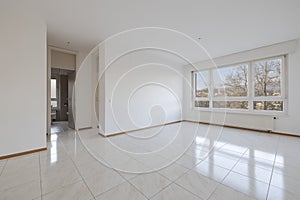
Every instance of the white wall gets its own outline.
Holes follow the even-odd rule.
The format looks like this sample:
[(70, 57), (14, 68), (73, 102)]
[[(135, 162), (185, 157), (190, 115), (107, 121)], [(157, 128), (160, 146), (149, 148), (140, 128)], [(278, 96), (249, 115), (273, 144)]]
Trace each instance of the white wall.
[[(92, 101), (92, 68), (92, 60), (90, 59), (86, 59), (86, 61), (81, 64), (77, 64), (79, 66), (76, 71), (75, 90), (75, 114), (76, 112), (75, 120), (75, 124), (77, 129), (87, 128), (92, 127), (92, 111), (91, 107)], [(80, 60), (85, 57), (83, 55), (79, 54), (79, 55), (81, 59)]]
[(51, 67), (56, 68), (70, 70), (76, 70), (76, 56), (73, 54), (63, 52), (52, 49), (51, 52)]
[(98, 55), (98, 50), (95, 48), (93, 52), (88, 53), (88, 51), (79, 51), (77, 55), (77, 61), (76, 59), (77, 66), (76, 71), (75, 94), (75, 112), (76, 114), (75, 119), (76, 125), (75, 123), (77, 129), (88, 128), (97, 128), (98, 123), (97, 120), (95, 108), (96, 92), (97, 81), (98, 73), (98, 68), (97, 70), (99, 60)]
[(105, 135), (161, 124), (177, 121), (182, 119), (182, 111), (181, 107), (182, 101), (182, 67), (163, 59), (165, 57), (161, 54), (158, 55), (148, 49), (147, 51), (137, 52), (127, 55), (109, 66), (105, 73)]
[[(191, 93), (191, 82), (184, 82), (183, 89), (183, 111), (184, 119), (189, 120), (222, 124), (233, 126), (237, 126), (256, 129), (257, 128), (261, 128), (267, 130), (271, 129), (275, 132), (277, 132), (300, 135), (300, 125), (299, 123), (300, 119), (299, 115), (300, 111), (299, 100), (300, 96), (297, 87), (300, 83), (300, 79), (298, 77), (300, 73), (300, 40), (296, 41), (290, 41), (265, 47), (230, 55), (214, 59), (215, 64), (218, 66), (225, 65), (247, 61), (254, 59), (264, 58), (277, 55), (288, 54), (288, 75), (287, 80), (288, 102), (288, 113), (285, 115), (279, 115), (277, 120), (272, 120), (273, 116), (261, 116), (243, 114), (215, 112), (214, 113), (201, 111), (193, 109)], [(197, 69), (205, 69), (214, 67), (214, 63), (210, 61), (204, 61), (194, 64)], [(186, 66), (184, 72), (186, 79), (191, 81), (191, 71), (196, 70), (190, 66)]]
[(156, 54), (150, 50), (135, 52), (131, 54), (124, 56), (108, 67), (105, 73), (105, 135), (161, 124), (177, 121), (182, 119), (181, 105), (182, 101), (182, 67), (165, 60), (162, 54)]
[[(200, 49), (200, 53), (204, 53), (200, 47), (183, 35), (177, 33), (166, 29), (148, 29), (146, 28), (122, 33), (109, 38), (98, 46), (99, 54), (99, 65), (100, 83), (98, 92), (99, 96), (99, 132), (103, 134), (111, 134), (159, 124), (182, 120), (182, 71), (183, 63), (187, 64), (187, 60), (190, 60), (187, 53), (191, 50)], [(80, 69), (78, 76), (77, 107), (78, 124), (87, 126), (88, 122), (94, 127), (95, 117), (95, 113), (93, 109), (95, 90), (93, 52), (91, 52), (81, 67), (90, 69)], [(92, 89), (88, 88), (91, 83)]]
[(288, 58), (288, 82), (287, 80), (288, 88), (288, 114), (285, 116), (279, 116), (279, 119), (275, 120), (275, 131), (280, 132), (292, 134), (300, 135), (300, 94), (299, 90), (300, 80), (299, 76), (300, 74), (300, 40), (298, 40), (296, 51), (290, 54)]
[(0, 156), (12, 154), (46, 147), (46, 94), (47, 96), (46, 77), (46, 24), (30, 12), (24, 12), (24, 8), (13, 8), (7, 3), (5, 9), (1, 9), (0, 16), (0, 65), (1, 69), (0, 78), (1, 108), (0, 117)]
[[(76, 120), (77, 128), (84, 128), (91, 127), (95, 128), (98, 124), (100, 128), (100, 133), (107, 135), (124, 131), (133, 130), (139, 128), (177, 121), (182, 119), (182, 66), (167, 57), (164, 56), (165, 52), (158, 53), (151, 50), (146, 50), (129, 54), (117, 60), (106, 69), (102, 68), (105, 64), (105, 48), (94, 49), (83, 62), (77, 72), (76, 83)], [(97, 120), (95, 106), (96, 88), (99, 81), (99, 101), (98, 103), (99, 115)], [(99, 80), (95, 76), (97, 71), (101, 74)], [(100, 64), (95, 63), (96, 59)]]

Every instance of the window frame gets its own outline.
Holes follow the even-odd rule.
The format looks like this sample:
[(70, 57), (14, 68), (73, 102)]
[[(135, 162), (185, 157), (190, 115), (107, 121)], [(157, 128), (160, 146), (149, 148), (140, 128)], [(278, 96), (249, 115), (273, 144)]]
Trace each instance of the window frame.
[[(287, 66), (288, 55), (279, 55), (277, 56), (267, 57), (265, 58), (248, 61), (226, 65), (221, 66), (217, 68), (213, 68), (203, 69), (195, 71), (191, 71), (192, 83), (192, 107), (194, 110), (205, 111), (213, 111), (220, 112), (237, 113), (252, 114), (275, 115), (286, 115), (288, 106), (287, 82), (287, 73), (288, 71)], [(214, 88), (213, 74), (214, 70), (241, 65), (246, 64), (248, 65), (248, 73), (247, 96), (243, 97), (218, 96), (214, 96), (213, 92)], [(255, 63), (261, 61), (271, 60), (274, 59), (282, 59), (280, 76), (281, 84), (280, 88), (281, 96), (269, 96), (259, 97), (255, 96)], [(195, 74), (198, 72), (202, 72), (207, 70), (209, 73), (209, 77), (207, 85), (208, 87), (208, 97), (196, 97), (196, 81)], [(283, 101), (283, 106), (282, 111), (272, 110), (255, 110), (253, 105), (255, 101)], [(213, 101), (248, 101), (248, 109), (219, 108), (213, 108)], [(209, 107), (195, 107), (195, 101), (209, 101)]]
[[(209, 74), (207, 86), (208, 86), (208, 97), (196, 97), (196, 80), (197, 82), (194, 71), (192, 73), (192, 81), (193, 79), (192, 88), (192, 92), (193, 98), (191, 99), (193, 99), (192, 103), (193, 107), (197, 109), (197, 108), (200, 109), (198, 108), (205, 110), (209, 110), (211, 107), (211, 101), (212, 97), (211, 92), (211, 84), (212, 80), (211, 82), (212, 75), (210, 70), (200, 70), (203, 71), (208, 71), (208, 75)], [(197, 100), (202, 101), (209, 101), (209, 107), (197, 107), (196, 108), (195, 103)]]

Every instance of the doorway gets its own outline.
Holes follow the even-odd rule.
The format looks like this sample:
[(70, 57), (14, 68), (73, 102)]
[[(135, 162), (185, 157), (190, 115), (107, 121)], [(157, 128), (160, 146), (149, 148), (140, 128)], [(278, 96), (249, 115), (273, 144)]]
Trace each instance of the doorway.
[(75, 71), (73, 70), (60, 69), (56, 68), (51, 68), (51, 124), (53, 125), (54, 122), (67, 122), (69, 128), (75, 129), (73, 117), (72, 101), (73, 93), (73, 89), (75, 77)]
[(54, 47), (48, 47), (48, 113), (47, 134), (51, 134), (52, 132), (56, 130), (56, 127), (67, 127), (75, 130), (75, 125), (73, 113), (74, 113), (74, 88), (76, 73), (76, 52), (71, 51)]

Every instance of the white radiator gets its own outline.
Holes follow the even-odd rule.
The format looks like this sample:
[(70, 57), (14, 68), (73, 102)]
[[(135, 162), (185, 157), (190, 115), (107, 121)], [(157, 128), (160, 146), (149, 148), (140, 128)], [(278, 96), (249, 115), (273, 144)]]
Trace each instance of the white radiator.
[(263, 115), (246, 114), (228, 113), (220, 113), (216, 112), (212, 113), (208, 112), (200, 112), (200, 116), (197, 116), (198, 120), (192, 119), (190, 119), (190, 120), (214, 124), (224, 125), (236, 127), (246, 128), (258, 130), (269, 131), (273, 131), (274, 125), (274, 118), (273, 116)]

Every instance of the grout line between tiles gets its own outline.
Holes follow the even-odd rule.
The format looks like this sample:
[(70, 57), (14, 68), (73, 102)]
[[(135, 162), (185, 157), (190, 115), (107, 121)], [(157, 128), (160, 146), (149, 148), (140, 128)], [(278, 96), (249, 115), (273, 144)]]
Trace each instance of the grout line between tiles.
[(58, 189), (53, 190), (45, 193), (43, 194), (42, 192), (42, 196), (46, 196), (47, 195), (55, 192), (63, 189), (72, 185), (74, 185), (82, 181), (83, 180), (77, 180), (77, 181), (67, 184), (63, 186), (59, 186), (61, 187)]
[(40, 153), (39, 154), (39, 169), (40, 183), (40, 194), (41, 200), (43, 199), (42, 186), (42, 181), (41, 170), (41, 166)]
[[(234, 188), (224, 185), (223, 182), (231, 172), (235, 172), (231, 170), (233, 170), (233, 169), (239, 162), (246, 153), (248, 150), (246, 150), (240, 157), (238, 160), (230, 170), (228, 170), (228, 172), (220, 182), (218, 180), (217, 182), (219, 183), (217, 187), (215, 189), (210, 195), (207, 199), (210, 199), (212, 195), (216, 192), (217, 188), (221, 185), (225, 186), (230, 188), (236, 191)], [(238, 191), (238, 192), (243, 193), (239, 191)], [(247, 193), (246, 195), (248, 196)], [(244, 192), (243, 194), (245, 194)]]
[(76, 169), (76, 170), (80, 176), (83, 182), (91, 194), (94, 199), (95, 199), (95, 195), (93, 194), (91, 190), (88, 186), (85, 180), (82, 176), (82, 175), (79, 170), (77, 166), (73, 160), (71, 159)]
[[(205, 159), (210, 156), (210, 153), (215, 150), (217, 150), (221, 148), (225, 145), (228, 143), (226, 143), (221, 146), (215, 149), (213, 148), (208, 154), (204, 160), (200, 159), (200, 161), (195, 165), (191, 168), (187, 168), (179, 163), (173, 162), (175, 163), (189, 170), (187, 170), (187, 171), (180, 176), (178, 177), (173, 181), (167, 177), (163, 175), (161, 175), (171, 181), (171, 182), (167, 187), (170, 185), (173, 184), (175, 184), (180, 187), (199, 198), (202, 199), (202, 198), (192, 192), (188, 190), (182, 186), (176, 183), (176, 181), (180, 179), (182, 177), (188, 173), (193, 170), (193, 168), (203, 162), (204, 162)], [(161, 189), (160, 191), (156, 193), (153, 197), (158, 194), (158, 193), (162, 191)], [(216, 180), (214, 180), (209, 177), (206, 177), (209, 179), (214, 181)], [(162, 189), (164, 190), (166, 187), (164, 188)], [(205, 177), (207, 176), (202, 175)], [(215, 182), (219, 183), (218, 181)], [(213, 193), (215, 190), (212, 192)], [(193, 157), (192, 155), (191, 157)]]
[(274, 162), (273, 160), (273, 165), (270, 178), (267, 191), (266, 200), (267, 200), (269, 195), (271, 184), (272, 179), (274, 171), (275, 163), (276, 163), (277, 153), (279, 145), (279, 143), (281, 138), (279, 135), (277, 142), (276, 150), (275, 155)]
[[(198, 165), (206, 161), (204, 161), (206, 158), (203, 160), (199, 160), (201, 161), (196, 164), (196, 165), (191, 168), (187, 168), (184, 166), (178, 163), (174, 162), (173, 164), (175, 163), (187, 169), (189, 169), (181, 175), (175, 179), (174, 180), (174, 181), (167, 177), (162, 174), (161, 175), (171, 181), (171, 183), (164, 188), (158, 192), (153, 196), (152, 197), (156, 196), (156, 195), (162, 191), (167, 187), (168, 187), (172, 184), (175, 184), (183, 189), (188, 192), (192, 194), (201, 199), (203, 199), (194, 193), (188, 190), (182, 186), (176, 183), (177, 179), (178, 180), (185, 175), (191, 171)], [(202, 175), (205, 177), (209, 179), (218, 183), (218, 186), (221, 182), (215, 180), (209, 177)], [(222, 148), (223, 146), (227, 144), (226, 142), (225, 144), (224, 144), (218, 148), (216, 149), (215, 150)], [(207, 198), (208, 200), (212, 194), (213, 194), (217, 187), (216, 187), (209, 197), (209, 198)], [(205, 157), (209, 157), (210, 154), (213, 150)], [(228, 173), (229, 175), (230, 171), (230, 169)], [(223, 179), (226, 179), (224, 178), (228, 175), (226, 175)], [(244, 154), (246, 152), (245, 150)], [(158, 173), (160, 174), (159, 171)], [(191, 157), (193, 157), (192, 155)]]
[(9, 159), (5, 160), (5, 162), (1, 171), (0, 172), (0, 177), (4, 171), (4, 170), (6, 167), (8, 160)]
[[(218, 181), (217, 181), (219, 184), (211, 194), (208, 199), (214, 194), (216, 190), (220, 185), (224, 185), (225, 186), (241, 193), (246, 194), (244, 193), (239, 191), (229, 186), (223, 184), (223, 182), (228, 176), (231, 172), (234, 172), (233, 169), (240, 161), (245, 154), (246, 154), (248, 150), (246, 150), (240, 157), (230, 170), (228, 168), (228, 172), (220, 182)], [(166, 178), (172, 182), (159, 191), (152, 196), (150, 197), (152, 198), (169, 186), (174, 183), (190, 193), (194, 195), (196, 195), (174, 182), (176, 181), (187, 173), (191, 171), (196, 166), (203, 162), (203, 160), (202, 160), (199, 162), (193, 167), (189, 169), (184, 173), (176, 179), (173, 181), (163, 175), (159, 173), (162, 176)], [(275, 153), (275, 159), (273, 160), (273, 164), (272, 168), (271, 175), (267, 192), (266, 199), (268, 198), (269, 192), (270, 187), (274, 169), (278, 149), (278, 145), (280, 140), (280, 137), (278, 137), (277, 144), (277, 149)], [(143, 195), (147, 199), (151, 199), (149, 198), (148, 198), (138, 189), (132, 184), (131, 184), (129, 180), (136, 178), (136, 177), (129, 179), (128, 180), (125, 178), (119, 173), (118, 174), (126, 181), (122, 183), (121, 183), (114, 187), (98, 195), (97, 196), (97, 197), (102, 195), (103, 193), (107, 192), (124, 183), (127, 182)], [(222, 148), (225, 145), (229, 143), (225, 143), (220, 147), (218, 149)], [(77, 168), (76, 162), (75, 164), (72, 158), (71, 158), (76, 168)], [(2, 172), (0, 174), (3, 172), (4, 168), (3, 166)], [(90, 193), (96, 198), (93, 194), (92, 192)], [(179, 164), (180, 163), (176, 163), (178, 164), (181, 166), (183, 166)], [(206, 178), (213, 179), (209, 177), (208, 177)], [(70, 157), (70, 156), (68, 153), (68, 157)], [(88, 189), (90, 188), (87, 185)], [(240, 173), (236, 172), (234, 173), (238, 173), (238, 174)], [(246, 175), (240, 174), (244, 176)], [(245, 195), (249, 196), (248, 194)], [(186, 168), (185, 166), (182, 167), (184, 167)]]
[[(81, 179), (81, 180), (76, 181), (72, 183), (65, 185), (60, 188), (63, 188), (68, 187), (68, 186), (76, 184), (82, 181), (85, 185), (91, 194), (92, 195), (92, 199), (95, 199), (95, 197), (90, 189), (86, 183), (84, 179), (79, 171), (79, 169), (78, 169), (76, 164), (73, 160), (71, 156), (66, 150), (65, 145), (61, 140), (58, 140), (56, 141), (63, 145), (64, 149), (66, 152), (68, 159), (70, 159), (79, 175), (80, 175)], [(57, 132), (54, 134), (61, 133), (59, 134), (63, 133), (66, 133), (63, 128), (60, 127), (59, 129), (63, 131)], [(58, 190), (56, 190), (43, 194), (42, 195), (42, 196), (45, 195), (49, 194)], [(62, 162), (65, 160), (61, 161)], [(59, 139), (59, 136), (58, 137)], [(51, 144), (51, 141), (50, 142)]]
[[(150, 199), (146, 196), (145, 196), (143, 192), (142, 192), (132, 184), (131, 183), (131, 182), (122, 176), (121, 173), (120, 173), (116, 170), (115, 170), (121, 177), (140, 192), (148, 199)], [(176, 181), (177, 179), (173, 181), (171, 180), (170, 184), (167, 185), (160, 190), (152, 196), (150, 197), (152, 198), (160, 192), (164, 190), (167, 187)], [(193, 168), (197, 165), (201, 163), (203, 160), (199, 159), (201, 160), (194, 166), (190, 169), (189, 170), (187, 167), (188, 171), (183, 174), (182, 175), (182, 176), (187, 173)], [(216, 148), (215, 146), (211, 149), (216, 150), (217, 150), (223, 147), (223, 146), (227, 144), (228, 143), (225, 143), (219, 147)], [(139, 163), (144, 164), (139, 161), (135, 159), (130, 156), (128, 156)], [(91, 154), (88, 150), (88, 152), (91, 156), (95, 158), (93, 154)], [(80, 141), (83, 145), (84, 146), (85, 146), (81, 141), (80, 139)], [(168, 179), (169, 180), (168, 178), (162, 175), (164, 177)], [(178, 163), (181, 167), (182, 165)], [(161, 174), (157, 172), (160, 176)], [(100, 194), (98, 195), (100, 195), (104, 193), (104, 192)], [(135, 177), (131, 179), (137, 178)], [(115, 186), (116, 187), (119, 185)], [(96, 160), (98, 160), (97, 158)], [(174, 163), (176, 163), (175, 161)], [(185, 167), (186, 168), (185, 166), (182, 167)], [(105, 192), (107, 192), (106, 190)]]
[[(99, 194), (95, 196), (90, 189), (86, 183), (84, 179), (81, 175), (79, 171), (79, 173), (87, 187), (88, 187), (89, 190), (92, 194), (94, 198), (95, 199), (103, 194), (126, 182), (127, 182), (132, 186), (139, 192), (147, 199), (148, 199), (145, 195), (132, 184), (124, 177), (122, 175), (119, 171), (109, 167), (105, 165), (104, 166), (109, 168), (110, 169), (114, 171), (120, 175), (125, 181), (107, 190), (102, 192)], [(92, 156), (92, 158), (93, 158), (100, 164), (98, 165), (103, 165), (99, 160), (94, 157), (94, 155), (92, 155), (88, 150), (87, 153)], [(75, 165), (77, 170), (80, 171), (77, 168), (77, 166), (75, 162), (74, 161), (74, 165)], [(80, 139), (80, 143), (85, 147), (82, 143)], [(71, 157), (71, 159), (73, 163), (73, 159)]]
[[(95, 195), (93, 194), (91, 190), (88, 186), (85, 180), (79, 170), (78, 167), (71, 156), (68, 154), (68, 156), (71, 160), (73, 164), (76, 169), (76, 170), (80, 176), (83, 182), (91, 194), (94, 199), (95, 199)], [(64, 128), (62, 132), (65, 133)], [(64, 146), (64, 145), (62, 142), (63, 146)], [(75, 136), (76, 138), (76, 135)]]
[[(137, 177), (138, 175), (132, 178), (130, 178), (127, 180), (119, 171), (115, 170), (124, 180), (125, 178), (125, 181), (131, 185), (133, 187), (139, 192), (147, 199), (149, 200), (149, 198), (142, 192), (134, 185), (128, 180), (131, 180)], [(118, 186), (113, 187), (112, 189), (116, 187)]]

